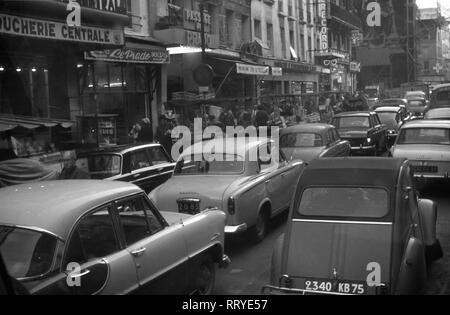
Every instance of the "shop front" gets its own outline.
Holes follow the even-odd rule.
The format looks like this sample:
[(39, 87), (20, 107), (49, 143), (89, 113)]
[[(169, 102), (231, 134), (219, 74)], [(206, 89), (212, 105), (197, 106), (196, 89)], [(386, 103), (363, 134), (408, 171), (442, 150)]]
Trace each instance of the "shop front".
[(78, 84), (77, 71), (83, 62), (83, 51), (121, 47), (124, 43), (124, 26), (130, 21), (126, 14), (91, 8), (82, 7), (83, 17), (81, 27), (72, 27), (67, 24), (66, 4), (59, 1), (5, 1), (0, 4), (0, 126), (0, 138), (3, 150), (8, 150), (16, 156), (23, 157), (37, 156), (74, 148), (75, 142), (72, 134), (77, 128), (76, 121), (72, 120), (71, 104), (78, 101)]

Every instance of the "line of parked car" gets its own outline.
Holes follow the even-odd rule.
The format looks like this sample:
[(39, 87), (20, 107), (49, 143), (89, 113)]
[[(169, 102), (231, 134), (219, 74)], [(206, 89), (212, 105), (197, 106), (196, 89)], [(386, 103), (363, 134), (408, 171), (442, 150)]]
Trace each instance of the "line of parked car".
[[(306, 294), (391, 294), (420, 293), (429, 265), (443, 254), (436, 236), (437, 205), (432, 201), (420, 199), (413, 179), (449, 178), (450, 121), (440, 120), (412, 120), (405, 105), (389, 104), (368, 112), (343, 113), (334, 117), (330, 124), (309, 124), (290, 127), (281, 132), (279, 142), (262, 138), (244, 138), (238, 150), (234, 150), (237, 138), (216, 139), (198, 143), (185, 150), (177, 161), (173, 161), (160, 144), (98, 150), (81, 156), (79, 162), (96, 181), (48, 181), (0, 189), (0, 251), (10, 275), (32, 294), (113, 294), (136, 293), (165, 294), (212, 294), (214, 286), (216, 267), (228, 267), (231, 261), (225, 254), (225, 237), (247, 232), (256, 243), (262, 241), (266, 236), (270, 219), (285, 211), (290, 211), (286, 233), (277, 243), (273, 256), (270, 283), (264, 289), (267, 293)], [(378, 158), (392, 143), (391, 158)], [(206, 148), (212, 149), (213, 159), (203, 154)], [(350, 155), (368, 155), (373, 157), (359, 158)]]

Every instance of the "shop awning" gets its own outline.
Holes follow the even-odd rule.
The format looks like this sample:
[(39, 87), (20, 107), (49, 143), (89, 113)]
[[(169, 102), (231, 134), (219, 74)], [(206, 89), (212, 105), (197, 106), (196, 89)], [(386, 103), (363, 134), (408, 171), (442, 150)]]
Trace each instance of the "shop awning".
[(23, 116), (0, 115), (0, 132), (5, 131), (12, 130), (18, 127), (29, 129), (36, 129), (40, 127), (45, 127), (49, 128), (53, 127), (60, 126), (64, 128), (69, 128), (73, 126), (74, 122), (66, 120), (51, 119), (43, 118), (38, 118)]

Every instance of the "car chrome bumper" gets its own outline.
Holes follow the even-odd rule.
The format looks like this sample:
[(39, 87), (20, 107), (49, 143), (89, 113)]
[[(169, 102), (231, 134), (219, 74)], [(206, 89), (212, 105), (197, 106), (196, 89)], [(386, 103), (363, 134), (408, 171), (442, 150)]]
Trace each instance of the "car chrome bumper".
[(234, 234), (243, 232), (247, 230), (248, 228), (247, 224), (245, 223), (240, 225), (234, 226), (225, 226), (225, 233), (228, 234)]
[(228, 267), (231, 263), (231, 259), (226, 255), (224, 254), (222, 258), (222, 260), (219, 264), (219, 268), (224, 269)]
[(450, 174), (448, 173), (444, 174), (414, 174), (414, 178), (416, 179), (423, 180), (449, 180), (450, 178)]
[(342, 296), (346, 296), (350, 294), (337, 293), (329, 292), (322, 292), (305, 290), (299, 289), (295, 289), (279, 287), (274, 286), (270, 285), (265, 285), (262, 290), (262, 294), (267, 295), (321, 295), (327, 295)]

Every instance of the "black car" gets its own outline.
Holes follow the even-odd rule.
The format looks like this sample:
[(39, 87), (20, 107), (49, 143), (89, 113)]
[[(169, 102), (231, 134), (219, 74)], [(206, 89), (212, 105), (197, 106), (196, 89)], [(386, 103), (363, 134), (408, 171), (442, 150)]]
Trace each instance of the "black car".
[(378, 115), (374, 112), (347, 112), (336, 115), (332, 120), (332, 124), (337, 128), (342, 139), (350, 142), (352, 149), (352, 154), (373, 155), (377, 155), (387, 150), (387, 127), (381, 123)]
[(140, 187), (148, 193), (168, 180), (171, 176), (175, 167), (175, 163), (161, 144), (148, 144), (147, 145), (121, 146), (100, 149), (88, 152), (80, 153), (77, 164), (88, 171), (92, 179), (115, 180), (133, 183)]

